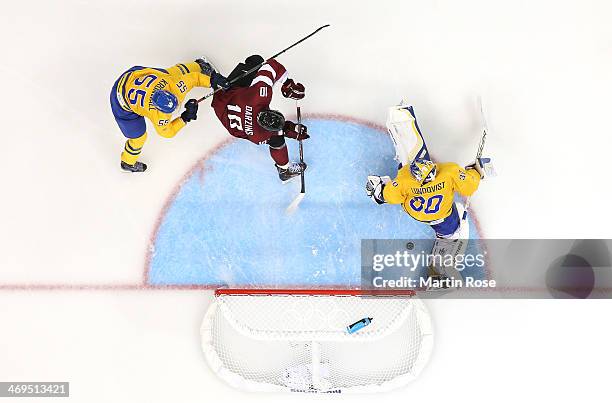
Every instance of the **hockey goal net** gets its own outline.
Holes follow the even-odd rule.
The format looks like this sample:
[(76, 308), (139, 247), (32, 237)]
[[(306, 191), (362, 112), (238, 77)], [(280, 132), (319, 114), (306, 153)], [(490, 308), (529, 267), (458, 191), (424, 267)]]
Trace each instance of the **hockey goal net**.
[(206, 313), (201, 329), (203, 350), (210, 366), (216, 374), (234, 387), (254, 391), (280, 391), (333, 393), (344, 392), (368, 392), (391, 389), (406, 384), (418, 374), (428, 360), (433, 342), (433, 338), (429, 316), (422, 302), (411, 291), (374, 294), (357, 290), (273, 290), (251, 289), (218, 289), (215, 294), (215, 300)]

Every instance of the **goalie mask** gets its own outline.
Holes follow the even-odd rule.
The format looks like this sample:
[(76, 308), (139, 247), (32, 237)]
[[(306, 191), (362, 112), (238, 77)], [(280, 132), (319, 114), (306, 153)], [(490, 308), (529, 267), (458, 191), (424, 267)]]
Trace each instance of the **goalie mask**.
[(285, 123), (285, 119), (282, 113), (278, 111), (269, 109), (261, 111), (257, 114), (257, 123), (264, 129), (268, 131), (275, 131), (273, 132), (281, 131), (283, 128)]
[(432, 161), (424, 159), (415, 159), (410, 165), (410, 171), (413, 177), (422, 185), (426, 183), (430, 182), (435, 179), (436, 173), (436, 165)]

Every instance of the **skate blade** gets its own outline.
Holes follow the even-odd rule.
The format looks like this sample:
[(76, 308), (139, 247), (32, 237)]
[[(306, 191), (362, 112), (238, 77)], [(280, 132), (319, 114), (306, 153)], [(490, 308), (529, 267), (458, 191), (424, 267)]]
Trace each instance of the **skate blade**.
[(288, 183), (292, 183), (296, 178), (300, 178), (300, 175), (297, 175), (293, 177), (284, 181), (281, 180), (281, 183), (284, 185)]

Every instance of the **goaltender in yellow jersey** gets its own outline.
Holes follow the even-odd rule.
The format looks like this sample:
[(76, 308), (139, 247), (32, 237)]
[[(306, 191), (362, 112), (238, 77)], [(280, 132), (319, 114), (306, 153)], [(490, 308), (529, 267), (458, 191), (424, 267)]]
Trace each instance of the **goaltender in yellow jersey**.
[(486, 158), (482, 158), (464, 169), (454, 163), (437, 163), (424, 159), (416, 159), (408, 166), (404, 166), (399, 170), (396, 178), (392, 181), (389, 177), (369, 176), (366, 186), (366, 193), (377, 203), (401, 204), (406, 213), (416, 220), (430, 225), (434, 230), (438, 238), (450, 238), (457, 235), (460, 227), (460, 219), (457, 207), (454, 201), (455, 192), (465, 196), (471, 196), (477, 189), (481, 179), (484, 175), (484, 165), (490, 161)]
[[(477, 158), (473, 163), (463, 168), (454, 163), (435, 163), (431, 161), (426, 145), (417, 123), (413, 107), (403, 102), (389, 108), (387, 128), (392, 139), (396, 154), (395, 158), (400, 164), (396, 178), (392, 180), (387, 176), (368, 176), (366, 186), (366, 194), (377, 203), (401, 204), (405, 212), (418, 221), (430, 225), (435, 232), (436, 238), (430, 255), (437, 256), (449, 255), (455, 257), (465, 252), (469, 235), (469, 225), (466, 219), (464, 207), (454, 200), (455, 192), (468, 198), (476, 191), (486, 172), (492, 173), (491, 158), (481, 158), (482, 146), (485, 142), (483, 136)], [(427, 268), (429, 277), (461, 279), (461, 275), (453, 265), (441, 260), (436, 261)]]
[[(469, 235), (469, 226), (459, 213), (464, 207), (454, 202), (455, 192), (467, 197), (473, 195), (485, 173), (485, 165), (490, 162), (490, 158), (477, 158), (475, 162), (464, 169), (454, 163), (434, 163), (428, 159), (418, 158), (399, 169), (397, 176), (393, 181), (390, 177), (368, 176), (366, 187), (367, 194), (377, 203), (401, 204), (406, 212), (416, 220), (430, 225), (435, 232), (436, 238), (431, 254), (435, 256), (450, 255), (454, 257), (465, 252)], [(428, 275), (433, 278), (448, 278), (461, 279), (461, 275), (453, 265), (440, 261), (429, 266)], [(447, 286), (437, 287), (430, 288), (447, 288)]]
[(465, 170), (455, 163), (439, 163), (434, 165), (436, 171), (434, 179), (422, 185), (411, 173), (410, 167), (403, 167), (398, 171), (397, 178), (384, 188), (383, 195), (385, 202), (393, 204), (401, 204), (406, 212), (417, 221), (429, 223), (443, 219), (451, 215), (454, 202), (454, 193), (457, 192), (464, 196), (470, 196), (477, 190), (480, 180), (480, 174), (474, 169)]
[(171, 138), (190, 121), (197, 119), (198, 102), (192, 98), (186, 103), (184, 112), (178, 117), (172, 119), (172, 114), (182, 102), (188, 92), (194, 87), (230, 88), (227, 79), (217, 72), (204, 58), (192, 62), (180, 63), (167, 69), (135, 66), (124, 72), (114, 84), (110, 96), (111, 109), (118, 125), (123, 134), (127, 139), (121, 157), (121, 168), (128, 172), (143, 172), (147, 168), (146, 164), (137, 161), (147, 137), (145, 117), (150, 120), (158, 134), (167, 138)]

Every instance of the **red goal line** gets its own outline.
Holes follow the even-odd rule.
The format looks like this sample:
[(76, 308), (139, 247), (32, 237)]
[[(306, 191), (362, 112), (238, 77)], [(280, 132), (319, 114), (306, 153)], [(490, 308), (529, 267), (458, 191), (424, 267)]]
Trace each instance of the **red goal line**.
[(414, 290), (398, 289), (375, 289), (371, 290), (357, 289), (282, 289), (260, 288), (241, 289), (239, 288), (221, 288), (215, 290), (215, 296), (230, 295), (274, 295), (327, 296), (413, 296), (417, 294)]

